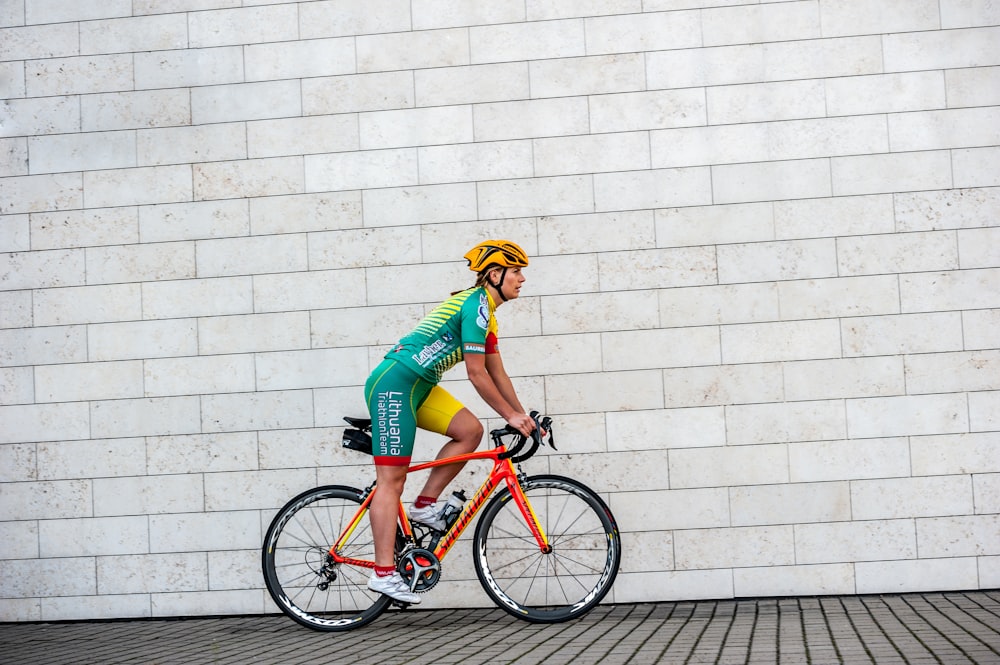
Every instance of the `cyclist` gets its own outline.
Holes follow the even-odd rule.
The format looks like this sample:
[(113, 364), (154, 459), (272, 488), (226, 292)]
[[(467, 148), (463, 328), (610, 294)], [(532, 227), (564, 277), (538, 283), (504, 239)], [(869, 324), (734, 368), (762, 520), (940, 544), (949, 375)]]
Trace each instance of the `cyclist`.
[[(372, 420), (373, 452), (379, 491), (374, 495), (369, 511), (375, 549), (375, 567), (367, 587), (403, 602), (414, 604), (421, 602), (395, 569), (394, 552), (398, 507), (410, 461), (417, 426), (451, 437), (438, 453), (438, 458), (474, 452), (483, 437), (483, 427), (478, 418), (438, 384), (443, 373), (464, 359), (468, 377), (482, 399), (512, 426), (527, 437), (535, 427), (534, 421), (525, 413), (501, 359), (497, 339), (496, 307), (518, 296), (525, 279), (522, 269), (528, 265), (528, 257), (518, 244), (504, 240), (485, 240), (463, 255), (477, 278), (474, 287), (456, 292), (432, 311), (385, 356), (366, 381), (365, 396)], [(413, 520), (442, 531), (445, 526), (437, 499), (461, 468), (461, 464), (450, 464), (433, 469), (408, 515)]]

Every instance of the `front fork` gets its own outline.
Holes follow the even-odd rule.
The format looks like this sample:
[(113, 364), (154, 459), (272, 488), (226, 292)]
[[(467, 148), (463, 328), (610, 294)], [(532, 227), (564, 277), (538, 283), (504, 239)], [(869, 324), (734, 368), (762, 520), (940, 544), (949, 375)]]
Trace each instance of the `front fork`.
[(552, 548), (536, 514), (522, 488), (521, 483), (526, 481), (527, 477), (519, 467), (515, 472), (513, 465), (510, 460), (506, 460), (509, 468), (506, 478), (508, 488), (515, 503), (521, 512), (542, 553), (547, 554), (552, 553)]

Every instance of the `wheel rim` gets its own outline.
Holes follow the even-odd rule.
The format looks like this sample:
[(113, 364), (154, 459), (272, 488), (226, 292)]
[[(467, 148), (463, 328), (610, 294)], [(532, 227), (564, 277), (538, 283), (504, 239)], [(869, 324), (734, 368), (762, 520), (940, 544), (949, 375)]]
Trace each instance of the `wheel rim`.
[[(358, 494), (339, 489), (322, 489), (298, 496), (282, 509), (274, 519), (265, 539), (263, 551), (263, 566), (268, 589), (279, 608), (301, 624), (320, 630), (343, 630), (363, 625), (378, 616), (390, 603), (387, 597), (367, 589), (370, 569), (334, 563), (327, 550), (357, 512), (359, 501)], [(375, 554), (369, 522), (363, 519), (341, 552), (344, 556), (372, 560)]]
[(582, 615), (599, 602), (612, 586), (620, 560), (620, 545), (616, 526), (605, 505), (585, 487), (567, 479), (538, 477), (527, 480), (522, 486), (552, 546), (552, 553), (542, 553), (509, 493), (500, 496), (487, 508), (476, 534), (476, 567), (486, 592), (502, 607), (516, 616), (538, 622), (562, 621)]

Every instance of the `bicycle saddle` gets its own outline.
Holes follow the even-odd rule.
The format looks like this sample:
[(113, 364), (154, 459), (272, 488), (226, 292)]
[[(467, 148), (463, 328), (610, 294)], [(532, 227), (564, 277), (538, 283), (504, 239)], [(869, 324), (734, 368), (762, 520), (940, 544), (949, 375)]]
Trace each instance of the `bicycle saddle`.
[(366, 430), (370, 428), (372, 422), (370, 418), (363, 418), (343, 417), (344, 421), (353, 426), (362, 430)]

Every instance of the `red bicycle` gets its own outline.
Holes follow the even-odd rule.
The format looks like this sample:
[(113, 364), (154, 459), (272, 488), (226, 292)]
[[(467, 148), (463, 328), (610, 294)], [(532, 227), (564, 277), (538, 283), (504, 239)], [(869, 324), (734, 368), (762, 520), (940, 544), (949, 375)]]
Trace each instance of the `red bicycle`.
[[(506, 612), (529, 622), (556, 623), (580, 617), (599, 603), (610, 590), (619, 569), (621, 554), (619, 531), (613, 515), (600, 496), (580, 482), (559, 475), (524, 475), (519, 464), (533, 456), (545, 440), (539, 433), (546, 430), (547, 444), (553, 447), (551, 419), (532, 414), (537, 426), (529, 448), (524, 450), (529, 439), (508, 427), (491, 431), (492, 449), (412, 465), (407, 472), (423, 471), (441, 465), (478, 460), (492, 460), (493, 468), (478, 490), (441, 532), (409, 520), (404, 506), (400, 504), (396, 540), (397, 569), (415, 593), (430, 591), (441, 579), (442, 561), (477, 514), (483, 510), (473, 538), (475, 572), (487, 595)], [(268, 528), (262, 548), (262, 564), (266, 585), (278, 608), (301, 625), (321, 631), (344, 631), (367, 625), (392, 605), (405, 609), (408, 605), (367, 589), (367, 581), (374, 564), (374, 548), (367, 511), (376, 487), (374, 482), (363, 490), (346, 486), (323, 486), (301, 493), (280, 509)], [(344, 431), (343, 446), (371, 455), (370, 419), (344, 418), (352, 427)]]

